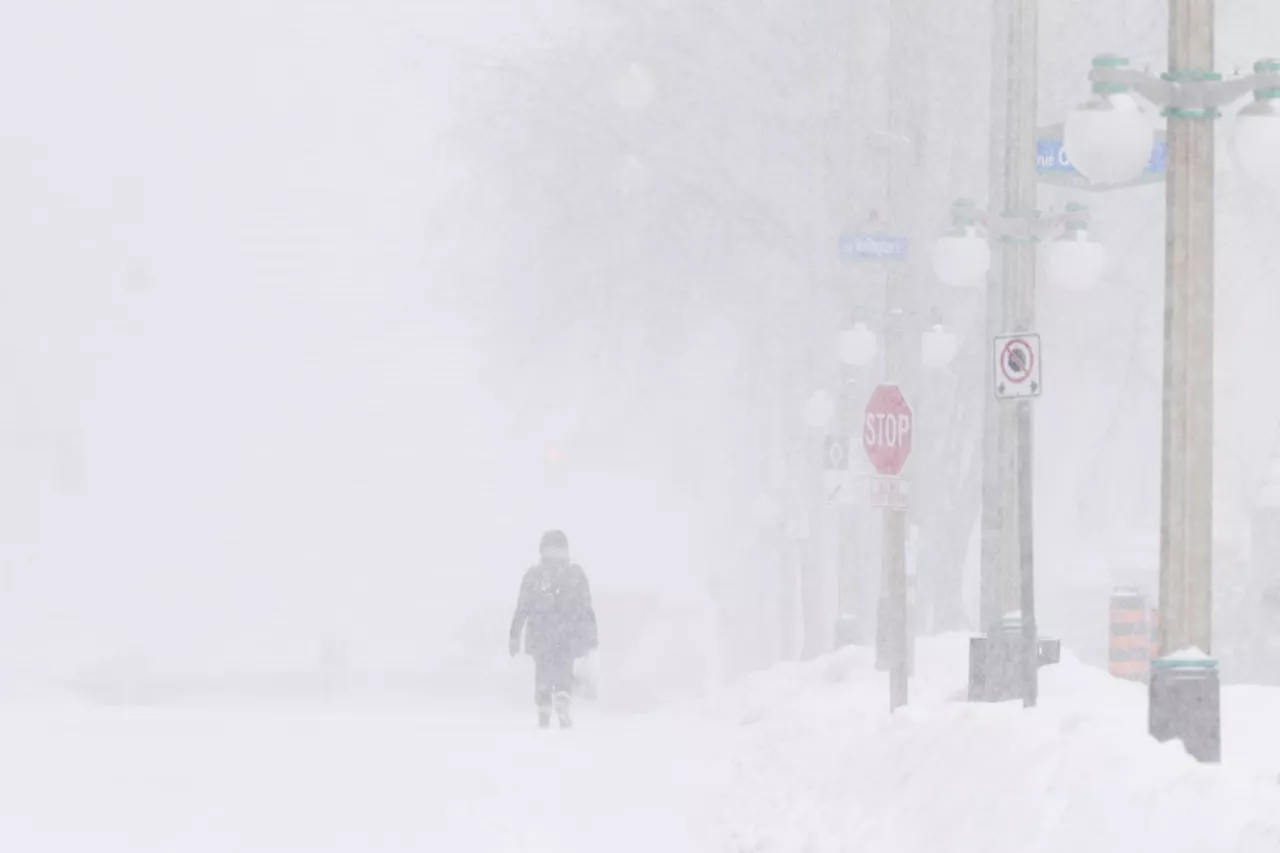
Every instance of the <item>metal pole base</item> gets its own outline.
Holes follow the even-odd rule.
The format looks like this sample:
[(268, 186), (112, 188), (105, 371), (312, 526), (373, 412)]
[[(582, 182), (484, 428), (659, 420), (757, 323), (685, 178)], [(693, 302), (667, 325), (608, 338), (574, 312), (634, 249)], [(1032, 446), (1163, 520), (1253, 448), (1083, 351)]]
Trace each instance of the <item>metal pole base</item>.
[(1158, 741), (1181, 740), (1188, 753), (1201, 763), (1221, 763), (1221, 747), (1220, 680), (1216, 660), (1208, 658), (1192, 659), (1161, 658), (1153, 661), (1149, 686), (1149, 733)]
[(1002, 702), (1021, 698), (1023, 694), (1022, 640), (1020, 632), (1001, 631), (970, 639), (969, 701), (982, 702)]
[[(1001, 702), (1024, 698), (1026, 694), (1025, 680), (1027, 670), (1021, 663), (1026, 643), (1016, 629), (995, 631), (990, 634), (970, 637), (969, 657), (968, 702)], [(1037, 642), (1037, 668), (1057, 664), (1060, 660), (1060, 640), (1053, 638), (1040, 638)]]

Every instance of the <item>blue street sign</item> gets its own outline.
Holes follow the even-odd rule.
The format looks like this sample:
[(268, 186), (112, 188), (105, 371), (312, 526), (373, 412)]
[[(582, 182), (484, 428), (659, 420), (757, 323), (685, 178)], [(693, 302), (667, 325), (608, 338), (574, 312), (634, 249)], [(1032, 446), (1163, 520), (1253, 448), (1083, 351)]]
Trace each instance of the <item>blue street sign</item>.
[(839, 245), (841, 257), (846, 260), (903, 260), (908, 253), (909, 239), (905, 237), (874, 234), (843, 234), (840, 238)]
[[(1061, 138), (1041, 138), (1036, 142), (1037, 154), (1037, 172), (1041, 175), (1063, 175), (1078, 176), (1078, 172), (1072, 165), (1067, 155)], [(1167, 142), (1161, 139), (1154, 143), (1151, 157), (1144, 171), (1144, 177), (1161, 176), (1166, 172), (1168, 155)]]

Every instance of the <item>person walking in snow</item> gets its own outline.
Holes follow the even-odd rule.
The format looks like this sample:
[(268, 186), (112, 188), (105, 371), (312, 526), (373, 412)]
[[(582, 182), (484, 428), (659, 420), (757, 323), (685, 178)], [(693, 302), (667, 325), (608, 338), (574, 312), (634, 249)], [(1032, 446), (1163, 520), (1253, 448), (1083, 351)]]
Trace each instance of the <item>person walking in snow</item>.
[(570, 561), (567, 536), (561, 531), (552, 529), (543, 535), (540, 545), (540, 562), (526, 571), (521, 584), (516, 610), (510, 627), (509, 650), (513, 657), (520, 653), (522, 632), (525, 652), (535, 660), (535, 699), (540, 727), (549, 728), (553, 708), (562, 728), (572, 727), (570, 708), (576, 659), (585, 656), (598, 647), (597, 624), (586, 574), (580, 566)]

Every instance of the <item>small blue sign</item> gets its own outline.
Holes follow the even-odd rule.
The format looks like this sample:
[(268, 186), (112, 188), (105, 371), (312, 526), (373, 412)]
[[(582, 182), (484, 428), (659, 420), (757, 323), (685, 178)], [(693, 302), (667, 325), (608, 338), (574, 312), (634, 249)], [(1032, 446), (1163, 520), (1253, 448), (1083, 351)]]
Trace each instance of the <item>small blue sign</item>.
[[(1037, 140), (1037, 173), (1042, 174), (1079, 174), (1067, 156), (1063, 141), (1056, 138)], [(1166, 172), (1168, 159), (1167, 142), (1163, 140), (1158, 140), (1154, 143), (1151, 157), (1144, 171), (1146, 175), (1162, 175)]]
[(909, 248), (909, 239), (905, 237), (870, 234), (845, 234), (840, 236), (840, 256), (846, 260), (904, 260)]

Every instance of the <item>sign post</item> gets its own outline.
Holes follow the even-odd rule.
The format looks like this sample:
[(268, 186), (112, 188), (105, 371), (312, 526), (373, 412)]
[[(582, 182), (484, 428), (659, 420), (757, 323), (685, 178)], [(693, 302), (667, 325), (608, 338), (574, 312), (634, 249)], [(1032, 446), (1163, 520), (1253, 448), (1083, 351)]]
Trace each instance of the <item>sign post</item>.
[(1039, 334), (1029, 332), (995, 337), (993, 341), (993, 389), (998, 400), (1012, 402), (1016, 406), (1017, 438), (1017, 469), (1019, 561), (1021, 595), (1020, 604), (1022, 643), (1021, 655), (1024, 702), (1028, 707), (1036, 705), (1038, 689), (1038, 646), (1034, 602), (1033, 538), (1031, 454), (1031, 423), (1030, 404), (1042, 391), (1042, 360)]
[(887, 661), (890, 671), (890, 705), (892, 710), (907, 703), (909, 668), (907, 573), (905, 557), (905, 534), (906, 482), (901, 473), (911, 453), (914, 429), (914, 413), (897, 385), (881, 384), (873, 391), (866, 408), (863, 423), (863, 444), (865, 452), (877, 475), (872, 481), (872, 504), (884, 508), (884, 541), (878, 630), (883, 632), (892, 655)]

